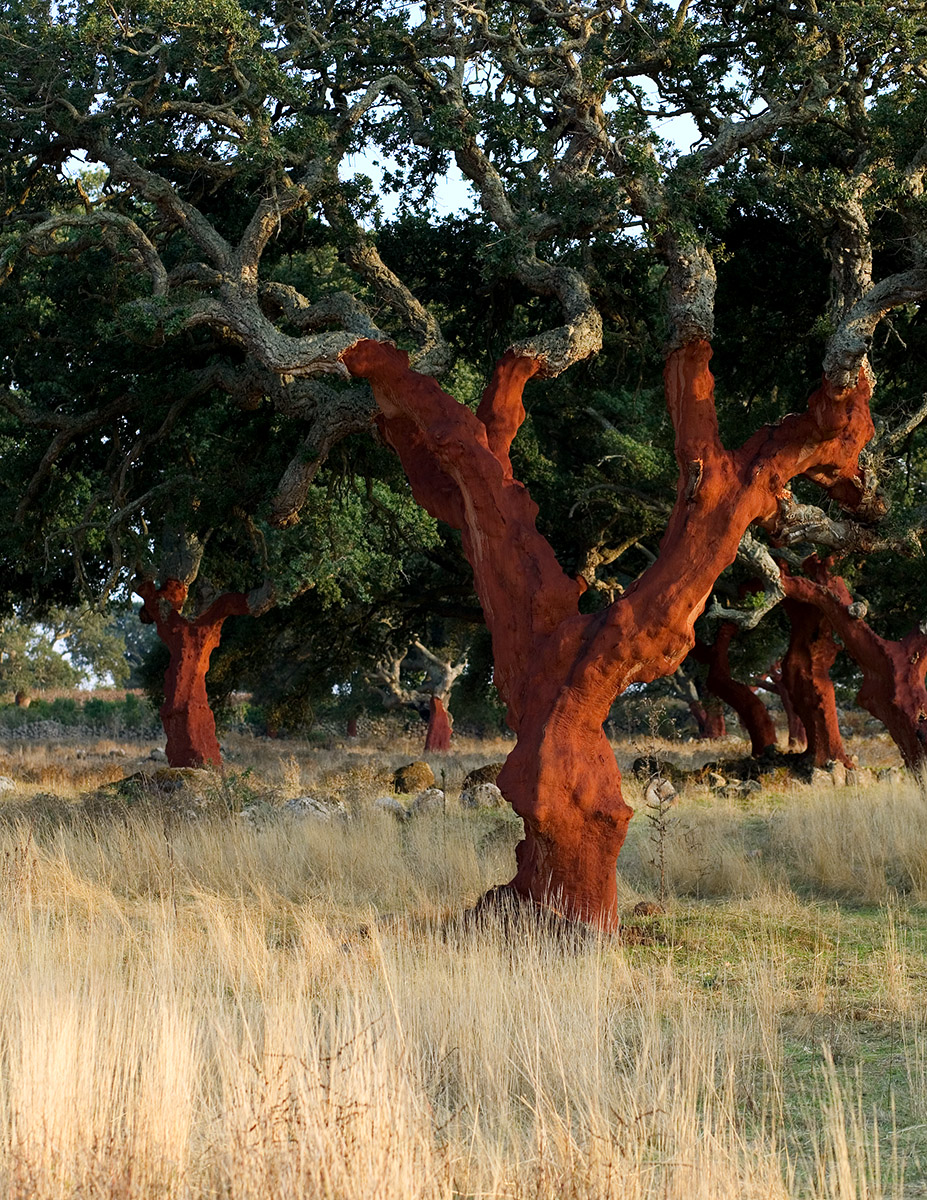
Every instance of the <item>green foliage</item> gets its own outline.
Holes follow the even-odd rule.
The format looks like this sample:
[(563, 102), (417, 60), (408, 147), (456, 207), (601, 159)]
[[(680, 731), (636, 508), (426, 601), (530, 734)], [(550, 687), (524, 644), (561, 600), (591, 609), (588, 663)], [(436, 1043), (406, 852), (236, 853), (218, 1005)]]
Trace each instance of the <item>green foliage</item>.
[(47, 721), (76, 732), (90, 731), (98, 736), (120, 737), (125, 736), (155, 737), (159, 731), (159, 722), (156, 712), (148, 703), (129, 692), (123, 700), (88, 699), (82, 704), (73, 698), (60, 697), (53, 700), (33, 699), (28, 708), (5, 703), (0, 706), (0, 729), (14, 731), (28, 725)]

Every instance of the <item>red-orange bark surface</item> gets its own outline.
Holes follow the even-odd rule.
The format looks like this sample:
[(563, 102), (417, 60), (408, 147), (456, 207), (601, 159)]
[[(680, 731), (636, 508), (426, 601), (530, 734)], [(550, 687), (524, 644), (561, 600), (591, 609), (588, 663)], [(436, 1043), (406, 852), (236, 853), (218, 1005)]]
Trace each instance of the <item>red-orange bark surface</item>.
[(230, 592), (220, 597), (198, 618), (188, 620), (181, 612), (187, 596), (187, 585), (169, 578), (160, 589), (151, 580), (139, 581), (134, 588), (143, 600), (142, 619), (154, 624), (161, 639), (170, 651), (170, 662), (164, 678), (165, 702), (159, 710), (167, 740), (166, 749), (168, 763), (174, 767), (221, 766), (221, 754), (216, 734), (215, 720), (209, 704), (205, 682), (212, 651), (219, 645), (223, 623), (228, 616), (248, 614), (249, 610), (247, 595)]
[(775, 662), (759, 686), (779, 696), (786, 717), (788, 736), (788, 750), (793, 753), (800, 753), (807, 749), (807, 738), (804, 727), (796, 711), (788, 690), (783, 683), (781, 662)]
[(452, 732), (452, 728), (449, 715), (440, 697), (432, 696), (430, 700), (428, 725), (424, 748), (425, 752), (447, 752), (450, 748)]
[(708, 665), (707, 686), (719, 698), (729, 705), (737, 714), (741, 724), (751, 741), (751, 754), (760, 755), (769, 748), (776, 745), (776, 730), (770, 714), (760, 698), (752, 688), (734, 678), (731, 672), (729, 655), (730, 643), (736, 631), (736, 625), (728, 620), (719, 625), (714, 644), (710, 646), (697, 641), (691, 653), (697, 660)]
[(916, 628), (899, 640), (885, 639), (876, 634), (863, 618), (851, 614), (852, 597), (843, 579), (831, 573), (829, 565), (813, 556), (803, 564), (807, 579), (783, 571), (783, 586), (791, 600), (814, 606), (832, 626), (850, 656), (863, 672), (863, 683), (857, 695), (858, 703), (884, 724), (898, 747), (907, 767), (923, 772), (927, 766), (927, 689), (924, 684), (927, 667), (927, 634)]
[(831, 626), (816, 607), (792, 598), (788, 593), (783, 603), (790, 625), (790, 639), (788, 649), (782, 661), (782, 684), (804, 728), (808, 755), (814, 766), (822, 766), (831, 761), (838, 761), (847, 766), (852, 766), (843, 744), (839, 726), (835, 692), (830, 673), (839, 651)]
[(615, 696), (633, 682), (645, 682), (676, 671), (694, 642), (693, 626), (719, 573), (734, 560), (742, 534), (754, 520), (773, 520), (786, 482), (801, 473), (841, 492), (841, 498), (859, 492), (858, 452), (871, 436), (868, 381), (862, 373), (856, 386), (838, 393), (826, 382), (812, 395), (807, 412), (760, 431), (738, 450), (726, 451), (718, 436), (708, 342), (694, 341), (670, 354), (665, 372), (667, 403), (676, 433), (676, 453), (680, 471), (676, 502), (656, 562), (608, 608), (592, 615), (578, 612), (581, 584), (564, 573), (535, 523), (537, 508), (512, 471), (508, 450), (524, 416), (521, 391), (543, 364), (510, 352), (500, 360), (476, 414), (445, 393), (434, 380), (410, 370), (407, 355), (389, 344), (362, 340), (341, 357), (351, 374), (369, 380), (380, 411), (379, 428), (400, 457), (417, 500), (436, 517), (459, 529), (493, 643), (495, 680), (517, 740), (497, 783), (524, 822), (525, 836), (517, 850), (517, 873), (509, 886), (519, 895), (608, 929), (617, 923), (616, 862), (632, 812), (622, 797), (620, 772), (602, 727)]
[(696, 720), (699, 740), (715, 740), (726, 736), (726, 727), (723, 708), (719, 700), (709, 698), (705, 704), (697, 700), (688, 701), (690, 711)]
[(352, 739), (358, 737), (358, 725), (356, 717), (350, 717), (347, 722), (347, 737)]

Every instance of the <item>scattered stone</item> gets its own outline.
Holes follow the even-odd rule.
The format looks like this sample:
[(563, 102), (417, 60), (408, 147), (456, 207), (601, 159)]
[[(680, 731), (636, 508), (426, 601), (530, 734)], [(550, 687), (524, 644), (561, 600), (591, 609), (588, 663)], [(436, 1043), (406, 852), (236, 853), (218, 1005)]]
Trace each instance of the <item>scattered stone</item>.
[(286, 815), (298, 819), (313, 819), (328, 822), (334, 819), (348, 820), (348, 811), (340, 800), (324, 799), (308, 796), (301, 796), (286, 801), (282, 806), (282, 810)]
[(278, 810), (272, 805), (260, 799), (244, 806), (238, 815), (240, 820), (254, 829), (262, 828), (272, 823), (278, 816)]
[(108, 756), (111, 758), (125, 758), (129, 756), (123, 748), (114, 748), (109, 751)]
[(157, 748), (153, 748), (148, 756), (149, 761), (163, 762), (167, 762), (167, 756), (164, 750)]
[(902, 783), (905, 778), (905, 773), (903, 769), (896, 766), (879, 769), (876, 774), (876, 778), (880, 782)]
[(463, 781), (462, 790), (467, 790), (484, 783), (495, 785), (499, 774), (505, 764), (502, 762), (494, 762), (475, 768), (467, 773)]
[(373, 808), (378, 811), (387, 813), (401, 820), (406, 819), (409, 815), (408, 810), (393, 796), (382, 796), (373, 801)]
[(658, 777), (651, 780), (645, 791), (645, 801), (649, 807), (664, 810), (678, 803), (678, 795), (670, 780)]
[(0, 792), (7, 792), (15, 789), (16, 785), (14, 780), (8, 776), (0, 775)]
[(813, 786), (828, 786), (835, 787), (844, 786), (848, 780), (848, 773), (844, 764), (840, 761), (830, 760), (822, 767), (816, 767), (812, 769), (808, 780)]
[(728, 782), (726, 778), (716, 771), (711, 771), (708, 776), (708, 780), (710, 788), (717, 791), (725, 788)]
[(460, 805), (465, 808), (472, 809), (505, 807), (506, 803), (504, 796), (496, 784), (486, 780), (464, 788), (460, 795)]
[(736, 798), (742, 798), (748, 795), (762, 791), (762, 785), (758, 780), (748, 779), (736, 779), (728, 781), (724, 787), (717, 790), (724, 796)]
[(420, 815), (428, 813), (443, 812), (445, 808), (445, 796), (443, 791), (435, 786), (424, 790), (410, 803), (408, 810), (409, 815)]
[(664, 907), (659, 903), (652, 901), (641, 901), (633, 908), (633, 915), (640, 917), (651, 917), (664, 915), (665, 911)]
[(425, 761), (415, 761), (399, 768), (394, 772), (393, 781), (394, 791), (398, 793), (412, 795), (434, 786), (436, 781), (433, 771)]

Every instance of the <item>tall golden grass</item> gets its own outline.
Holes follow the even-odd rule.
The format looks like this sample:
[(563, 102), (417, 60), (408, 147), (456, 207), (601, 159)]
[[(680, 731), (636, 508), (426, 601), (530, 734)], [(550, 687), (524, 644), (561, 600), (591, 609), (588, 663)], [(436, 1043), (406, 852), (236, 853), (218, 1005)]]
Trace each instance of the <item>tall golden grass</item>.
[[(564, 938), (531, 923), (473, 926), (460, 920), (460, 909), (510, 872), (514, 823), (455, 811), (402, 825), (353, 803), (359, 815), (348, 825), (282, 821), (254, 829), (235, 818), (186, 826), (162, 821), (153, 813), (106, 822), (16, 819), (0, 828), (0, 1193), (13, 1198), (402, 1200), (462, 1197), (593, 1200), (776, 1200), (799, 1195), (832, 1200), (912, 1196), (923, 1174), (906, 1127), (867, 1106), (865, 1080), (841, 1064), (839, 1031), (831, 1020), (842, 991), (868, 996), (869, 1018), (893, 1032), (892, 1058), (905, 1088), (906, 1121), (927, 1123), (927, 1022), (922, 963), (907, 942), (927, 900), (927, 814), (917, 788), (899, 786), (751, 799), (749, 808), (699, 795), (682, 803), (668, 858), (672, 898), (656, 944), (593, 937)], [(822, 897), (885, 905), (873, 925), (878, 942), (862, 983), (822, 934)], [(624, 908), (653, 890), (646, 825), (638, 821), (621, 875)], [(789, 1057), (793, 1033), (808, 1041), (809, 1067), (799, 1077)], [(293, 762), (281, 765), (279, 785), (294, 791), (307, 782)], [(811, 949), (798, 974), (789, 938), (807, 935)], [(712, 942), (713, 922), (730, 926)]]

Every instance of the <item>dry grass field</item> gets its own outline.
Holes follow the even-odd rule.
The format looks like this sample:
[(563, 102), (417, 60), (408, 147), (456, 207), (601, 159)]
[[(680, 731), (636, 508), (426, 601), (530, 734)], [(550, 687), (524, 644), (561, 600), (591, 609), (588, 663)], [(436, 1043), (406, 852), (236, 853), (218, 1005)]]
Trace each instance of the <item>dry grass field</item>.
[[(684, 794), (665, 833), (666, 912), (657, 918), (633, 917), (634, 904), (657, 894), (651, 829), (639, 812), (620, 865), (624, 937), (565, 937), (531, 923), (475, 927), (460, 916), (484, 889), (510, 875), (518, 824), (506, 812), (460, 810), (455, 797), (466, 768), (501, 757), (504, 745), (465, 746), (446, 760), (447, 810), (400, 823), (372, 805), (407, 752), (319, 750), (295, 743), (241, 742), (225, 777), (214, 777), (204, 819), (185, 822), (169, 806), (85, 803), (85, 794), (138, 768), (129, 746), (19, 745), (0, 761), (0, 773), (16, 781), (0, 802), (0, 1194), (14, 1198), (306, 1200), (502, 1200), (769, 1200), (801, 1196), (839, 1200), (927, 1196), (927, 802), (913, 784), (901, 782), (823, 789), (792, 785), (732, 800), (695, 787)], [(306, 793), (342, 798), (352, 819), (328, 822), (279, 816), (272, 806)], [(264, 820), (241, 817), (258, 800)]]

